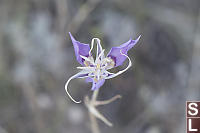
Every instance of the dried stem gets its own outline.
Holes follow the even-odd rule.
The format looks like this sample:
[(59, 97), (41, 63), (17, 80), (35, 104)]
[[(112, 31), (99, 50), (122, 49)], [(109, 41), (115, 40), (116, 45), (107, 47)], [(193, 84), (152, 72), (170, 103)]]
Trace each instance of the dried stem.
[(98, 125), (97, 118), (101, 120), (107, 125), (111, 127), (114, 125), (102, 115), (96, 108), (97, 106), (101, 105), (105, 105), (110, 103), (116, 100), (117, 99), (121, 98), (121, 96), (119, 95), (117, 95), (108, 100), (102, 101), (97, 101), (97, 100), (99, 89), (98, 89), (94, 91), (92, 96), (91, 101), (87, 95), (84, 100), (85, 104), (88, 109), (89, 114), (91, 123), (91, 127), (92, 133), (100, 133), (99, 127)]
[[(92, 111), (89, 111), (89, 113), (91, 124), (91, 129), (92, 133), (100, 133), (100, 132), (97, 120), (95, 116), (93, 116), (95, 115), (90, 112)], [(92, 96), (91, 103), (95, 103), (96, 100), (98, 96), (99, 89), (98, 89), (94, 91)]]
[(110, 103), (116, 100), (116, 99), (120, 99), (122, 97), (119, 95), (117, 95), (108, 100), (102, 101), (96, 101), (94, 105), (96, 106), (109, 104)]

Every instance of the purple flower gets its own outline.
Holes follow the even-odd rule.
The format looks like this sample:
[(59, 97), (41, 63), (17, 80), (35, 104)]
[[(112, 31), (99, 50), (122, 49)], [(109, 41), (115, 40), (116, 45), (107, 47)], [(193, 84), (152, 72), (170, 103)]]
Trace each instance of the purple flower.
[[(69, 33), (73, 44), (76, 57), (77, 61), (83, 66), (77, 68), (81, 70), (80, 72), (69, 78), (65, 85), (65, 89), (69, 97), (76, 103), (80, 103), (82, 101), (77, 101), (72, 98), (68, 91), (68, 85), (71, 80), (77, 78), (86, 78), (86, 82), (92, 82), (92, 88), (90, 89), (94, 90), (99, 89), (104, 83), (106, 78), (107, 79), (113, 78), (121, 74), (127, 70), (132, 66), (132, 63), (130, 59), (127, 54), (128, 51), (139, 41), (140, 37), (140, 36), (135, 40), (130, 39), (129, 41), (117, 47), (113, 47), (110, 51), (106, 57), (104, 54), (104, 49), (102, 49), (102, 47), (98, 38), (93, 38), (91, 44), (91, 49), (89, 45), (89, 44), (80, 43), (80, 42), (75, 40), (73, 36)], [(123, 64), (123, 62), (128, 58), (129, 62), (128, 66), (124, 69), (116, 73), (112, 73), (108, 71), (108, 70), (119, 66)], [(97, 47), (96, 54), (96, 58), (94, 61), (94, 59), (91, 52), (95, 43), (96, 42)]]

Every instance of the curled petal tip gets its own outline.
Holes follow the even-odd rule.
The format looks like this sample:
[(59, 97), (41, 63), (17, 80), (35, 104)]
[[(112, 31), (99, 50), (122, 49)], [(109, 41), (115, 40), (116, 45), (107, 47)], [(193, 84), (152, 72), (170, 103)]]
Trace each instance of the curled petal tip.
[(120, 95), (116, 95), (117, 98), (122, 98), (122, 96)]
[(140, 40), (141, 36), (140, 34), (136, 40), (135, 39), (136, 43)]
[(81, 101), (76, 101), (70, 94), (68, 90), (68, 85), (70, 80), (69, 79), (65, 85), (65, 88), (66, 92), (69, 97), (73, 102), (79, 104), (77, 103), (81, 103)]
[(71, 39), (72, 40), (74, 40), (74, 38), (71, 33), (72, 32), (68, 32)]
[(83, 101), (77, 101), (79, 102), (75, 101), (74, 102), (78, 104), (82, 102)]
[(70, 94), (68, 90), (68, 87), (69, 83), (72, 79), (84, 77), (80, 75), (83, 75), (87, 73), (83, 71), (82, 71), (78, 73), (69, 78), (65, 85), (65, 90), (67, 94), (72, 101), (76, 103), (81, 103), (81, 101), (76, 101)]
[(140, 34), (135, 40), (131, 39), (130, 38), (131, 42), (132, 44), (133, 42), (133, 46), (140, 40), (141, 36)]
[(138, 41), (141, 37), (141, 36), (140, 34), (139, 37), (137, 39)]

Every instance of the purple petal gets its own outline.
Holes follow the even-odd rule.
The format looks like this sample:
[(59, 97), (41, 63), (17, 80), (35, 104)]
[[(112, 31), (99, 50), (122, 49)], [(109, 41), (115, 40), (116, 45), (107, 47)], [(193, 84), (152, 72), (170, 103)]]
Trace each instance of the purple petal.
[(93, 82), (92, 78), (88, 77), (85, 79), (85, 82), (90, 83), (88, 82)]
[(76, 78), (83, 78), (88, 77), (88, 73), (86, 74), (81, 74)]
[[(122, 65), (124, 61), (125, 61), (127, 57), (125, 57), (125, 56), (121, 54), (122, 53), (127, 55), (128, 50), (129, 50), (139, 41), (140, 37), (140, 36), (135, 40), (134, 40), (131, 39), (127, 42), (117, 47), (112, 47), (110, 51), (107, 56), (107, 57), (111, 57), (115, 62), (115, 67)], [(121, 50), (121, 53), (120, 52)]]
[(91, 90), (95, 90), (98, 89), (104, 84), (105, 80), (106, 79), (102, 79), (100, 80), (97, 82), (96, 83), (93, 79), (93, 84)]
[(76, 57), (77, 61), (82, 65), (84, 65), (84, 59), (80, 57), (80, 55), (88, 57), (89, 55), (90, 48), (89, 44), (80, 43), (80, 42), (75, 40), (75, 38), (71, 35), (70, 31), (69, 34), (73, 44)]

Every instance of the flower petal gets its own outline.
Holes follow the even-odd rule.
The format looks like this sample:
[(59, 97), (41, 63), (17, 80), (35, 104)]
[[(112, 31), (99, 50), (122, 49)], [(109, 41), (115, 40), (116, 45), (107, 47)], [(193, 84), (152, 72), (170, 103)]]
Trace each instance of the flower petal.
[(88, 57), (89, 55), (90, 48), (89, 44), (80, 43), (79, 41), (75, 40), (75, 39), (69, 31), (69, 34), (73, 44), (76, 57), (77, 61), (82, 65), (84, 65), (84, 59), (80, 56), (83, 56)]
[(140, 36), (135, 40), (130, 39), (128, 42), (127, 42), (117, 47), (115, 47), (111, 48), (111, 49), (107, 56), (108, 57), (112, 58), (115, 62), (115, 67), (122, 65), (124, 61), (125, 61), (127, 57), (121, 54), (120, 51), (124, 54), (127, 55), (128, 50), (129, 50), (139, 41), (140, 37)]
[(132, 63), (129, 57), (125, 54), (121, 53), (121, 50), (120, 53), (121, 55), (126, 57), (126, 59), (127, 57), (129, 62), (128, 66), (124, 69), (116, 73), (112, 73), (107, 71), (105, 72), (109, 75), (104, 78), (105, 79), (110, 79), (115, 77), (123, 73), (129, 69), (132, 65)]
[(81, 103), (81, 101), (78, 101), (74, 100), (74, 99), (70, 94), (68, 90), (68, 87), (69, 83), (72, 79), (79, 78), (84, 78), (88, 77), (88, 72), (86, 71), (82, 71), (78, 73), (69, 78), (65, 85), (65, 88), (66, 92), (71, 100), (76, 103)]
[(105, 80), (106, 79), (102, 79), (97, 82), (94, 81), (94, 78), (93, 80), (93, 84), (91, 90), (95, 90), (98, 89), (104, 84)]
[(85, 79), (85, 82), (90, 83), (88, 82), (93, 82), (92, 78), (89, 77)]

